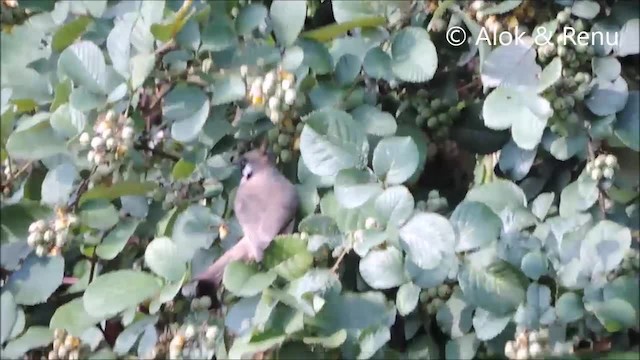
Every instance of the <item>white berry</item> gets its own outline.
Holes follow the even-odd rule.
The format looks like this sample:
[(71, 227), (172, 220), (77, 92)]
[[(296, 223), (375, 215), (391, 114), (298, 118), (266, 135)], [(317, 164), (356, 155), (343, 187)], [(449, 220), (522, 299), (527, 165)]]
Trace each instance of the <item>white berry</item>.
[(112, 150), (114, 148), (115, 144), (115, 139), (111, 137), (110, 137), (105, 141), (105, 145), (108, 150)]
[(134, 130), (132, 127), (128, 126), (127, 126), (122, 129), (122, 137), (125, 139), (132, 139), (134, 134)]
[(56, 219), (54, 223), (54, 229), (57, 233), (58, 232), (66, 228), (66, 225), (64, 220), (60, 219)]
[(213, 340), (217, 336), (218, 330), (216, 326), (211, 326), (206, 329), (205, 337), (209, 340)]
[(46, 230), (43, 236), (43, 238), (45, 242), (49, 242), (53, 240), (54, 240), (54, 235), (53, 231), (49, 230)]
[(295, 103), (297, 94), (296, 93), (295, 89), (287, 89), (284, 94), (284, 100), (287, 105), (292, 105)]
[(526, 348), (520, 348), (517, 350), (516, 357), (514, 357), (518, 360), (526, 360), (528, 357), (528, 352)]
[(534, 358), (539, 358), (543, 354), (543, 350), (541, 345), (537, 342), (534, 342), (530, 344), (529, 349), (530, 355)]
[(38, 241), (38, 233), (31, 233), (28, 235), (27, 242), (30, 247), (35, 247)]
[(278, 98), (274, 97), (270, 97), (268, 102), (269, 108), (273, 111), (277, 110), (280, 104), (280, 100)]
[(615, 167), (617, 164), (617, 158), (613, 155), (610, 154), (606, 156), (605, 161), (606, 165), (610, 167)]
[(284, 79), (281, 83), (281, 85), (282, 89), (287, 90), (291, 88), (292, 86), (292, 81), (289, 79)]
[(83, 145), (85, 146), (89, 144), (90, 140), (91, 139), (89, 134), (87, 132), (83, 132), (80, 136), (79, 138), (79, 142)]
[(95, 136), (91, 141), (91, 147), (96, 150), (100, 148), (104, 143), (104, 140), (100, 137)]
[(185, 330), (184, 335), (187, 339), (189, 339), (195, 336), (195, 329), (193, 325), (188, 325)]
[(240, 68), (240, 73), (242, 77), (246, 77), (247, 73), (248, 73), (248, 69), (247, 65), (242, 65)]
[(608, 167), (603, 170), (603, 176), (607, 179), (612, 179), (614, 176), (614, 169), (610, 167)]
[(87, 159), (89, 162), (93, 162), (94, 161), (95, 155), (96, 153), (92, 150), (90, 150), (87, 154)]

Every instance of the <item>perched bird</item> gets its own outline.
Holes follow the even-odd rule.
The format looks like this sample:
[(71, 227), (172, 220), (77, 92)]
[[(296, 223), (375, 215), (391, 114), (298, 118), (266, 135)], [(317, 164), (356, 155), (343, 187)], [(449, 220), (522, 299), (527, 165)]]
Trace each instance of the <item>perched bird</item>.
[(242, 172), (242, 177), (234, 201), (234, 211), (243, 232), (242, 238), (203, 272), (196, 276), (193, 280), (217, 287), (221, 282), (226, 264), (238, 260), (261, 262), (265, 250), (276, 235), (292, 232), (299, 201), (295, 186), (276, 168), (274, 158), (266, 149), (266, 143), (259, 148), (248, 152), (242, 155), (239, 161)]

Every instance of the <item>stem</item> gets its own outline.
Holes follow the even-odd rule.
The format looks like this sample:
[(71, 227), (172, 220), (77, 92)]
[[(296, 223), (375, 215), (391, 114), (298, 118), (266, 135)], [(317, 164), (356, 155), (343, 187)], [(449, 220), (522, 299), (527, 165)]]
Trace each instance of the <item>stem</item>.
[(351, 249), (350, 247), (345, 246), (335, 263), (331, 269), (332, 273), (336, 273), (341, 263), (346, 255)]
[(172, 154), (167, 153), (162, 150), (155, 148), (152, 149), (147, 146), (144, 144), (139, 143), (134, 145), (134, 148), (138, 150), (149, 151), (154, 155), (168, 159), (169, 159), (176, 162), (180, 160), (181, 159), (177, 156)]

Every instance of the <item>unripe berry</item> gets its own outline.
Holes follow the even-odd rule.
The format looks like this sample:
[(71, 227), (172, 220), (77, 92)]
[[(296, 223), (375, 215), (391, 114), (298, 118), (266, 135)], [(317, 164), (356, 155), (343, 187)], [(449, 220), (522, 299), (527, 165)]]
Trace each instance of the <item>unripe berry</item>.
[(285, 134), (280, 134), (278, 137), (278, 144), (283, 147), (285, 147), (289, 145), (290, 144), (291, 138), (289, 135)]
[(450, 293), (450, 289), (448, 285), (444, 284), (438, 287), (438, 296), (441, 298), (446, 298)]
[(287, 149), (283, 149), (280, 153), (280, 159), (283, 163), (287, 163), (292, 160), (292, 155), (291, 151)]
[(427, 293), (430, 298), (435, 298), (437, 295), (437, 288), (434, 287), (432, 288), (427, 289)]
[(427, 122), (427, 126), (432, 129), (437, 127), (438, 125), (438, 118), (434, 116), (430, 118), (429, 118)]
[(200, 306), (205, 309), (207, 309), (211, 306), (212, 302), (211, 298), (208, 296), (202, 296), (200, 299)]

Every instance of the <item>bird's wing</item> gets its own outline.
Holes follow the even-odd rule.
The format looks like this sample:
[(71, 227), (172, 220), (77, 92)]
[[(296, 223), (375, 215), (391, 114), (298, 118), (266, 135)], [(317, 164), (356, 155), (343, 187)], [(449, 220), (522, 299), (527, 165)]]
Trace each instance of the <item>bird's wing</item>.
[(298, 198), (295, 188), (288, 180), (278, 173), (263, 177), (258, 177), (251, 179), (256, 181), (247, 182), (238, 191), (234, 205), (236, 215), (246, 237), (250, 239), (252, 243), (263, 249), (267, 246), (273, 238), (284, 230), (295, 216), (298, 205)]

